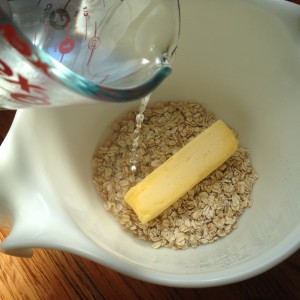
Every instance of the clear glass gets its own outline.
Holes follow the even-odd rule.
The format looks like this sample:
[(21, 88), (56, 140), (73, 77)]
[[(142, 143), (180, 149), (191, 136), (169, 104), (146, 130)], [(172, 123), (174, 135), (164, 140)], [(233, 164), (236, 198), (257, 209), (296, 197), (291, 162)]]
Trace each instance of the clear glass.
[(85, 101), (111, 101), (120, 102), (140, 98), (148, 94), (160, 84), (171, 72), (171, 62), (177, 47), (180, 28), (180, 13), (179, 0), (68, 0), (62, 1), (26, 0), (0, 1), (0, 107), (14, 108), (39, 105), (66, 105), (70, 103)]

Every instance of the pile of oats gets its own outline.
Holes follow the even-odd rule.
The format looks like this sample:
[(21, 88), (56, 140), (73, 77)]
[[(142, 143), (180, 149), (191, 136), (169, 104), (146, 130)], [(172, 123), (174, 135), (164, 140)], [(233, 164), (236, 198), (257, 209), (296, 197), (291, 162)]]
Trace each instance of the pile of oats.
[(146, 111), (139, 142), (138, 155), (140, 159), (138, 171), (134, 174), (130, 169), (131, 165), (129, 157), (135, 123), (136, 112), (130, 112), (124, 117), (113, 124), (108, 139), (96, 151), (93, 160), (94, 183), (99, 194), (104, 201), (105, 209), (113, 214), (121, 225), (142, 240), (149, 241), (153, 248), (166, 247), (174, 249), (185, 249), (203, 244), (211, 243), (228, 234), (237, 226), (237, 222), (244, 210), (252, 205), (251, 192), (257, 176), (251, 164), (248, 151), (239, 147), (234, 155), (208, 177), (198, 184), (178, 201), (157, 218), (147, 223), (141, 223), (134, 212), (124, 201), (124, 196), (129, 189), (140, 181), (197, 135), (217, 120), (213, 113), (206, 111), (205, 107), (198, 103), (178, 102), (163, 102), (150, 107)]

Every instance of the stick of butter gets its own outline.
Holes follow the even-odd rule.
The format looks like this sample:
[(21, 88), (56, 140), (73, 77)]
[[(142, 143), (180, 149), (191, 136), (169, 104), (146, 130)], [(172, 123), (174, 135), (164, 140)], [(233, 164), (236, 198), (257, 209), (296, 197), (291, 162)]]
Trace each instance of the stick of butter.
[(224, 163), (237, 150), (238, 142), (230, 128), (229, 129), (223, 121), (219, 120), (201, 133), (136, 185), (129, 190), (125, 196), (125, 200), (133, 209), (142, 223), (147, 222), (153, 219), (159, 215), (202, 180)]

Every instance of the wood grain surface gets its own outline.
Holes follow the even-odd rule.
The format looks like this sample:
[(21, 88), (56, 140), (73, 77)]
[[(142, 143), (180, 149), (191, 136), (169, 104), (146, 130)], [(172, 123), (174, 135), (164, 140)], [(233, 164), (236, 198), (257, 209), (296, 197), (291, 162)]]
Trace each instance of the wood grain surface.
[[(300, 250), (279, 265), (259, 276), (239, 283), (213, 288), (192, 289), (170, 288), (143, 282), (120, 274), (107, 268), (83, 258), (59, 251), (39, 249), (35, 249), (33, 257), (29, 259), (24, 259), (0, 254), (0, 300), (10, 300), (69, 299), (126, 299), (130, 300), (141, 299), (192, 299), (226, 299), (230, 300), (241, 299), (300, 299)], [(11, 111), (0, 110), (0, 143), (3, 141), (13, 119), (15, 112)], [(0, 229), (0, 241), (4, 239), (7, 234), (4, 230)], [(300, 4), (300, 0), (292, 1)]]

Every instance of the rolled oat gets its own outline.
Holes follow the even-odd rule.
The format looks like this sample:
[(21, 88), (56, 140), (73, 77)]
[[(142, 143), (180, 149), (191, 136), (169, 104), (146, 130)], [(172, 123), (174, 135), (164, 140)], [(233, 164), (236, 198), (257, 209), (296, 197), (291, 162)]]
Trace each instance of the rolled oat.
[(185, 249), (203, 244), (211, 243), (228, 234), (237, 226), (237, 221), (246, 209), (252, 205), (251, 193), (257, 177), (250, 160), (248, 150), (239, 147), (235, 154), (209, 176), (203, 180), (172, 206), (155, 219), (145, 224), (140, 223), (135, 213), (124, 201), (124, 196), (129, 189), (141, 180), (198, 134), (211, 125), (217, 120), (214, 114), (206, 110), (204, 106), (198, 103), (184, 102), (163, 102), (150, 107), (146, 110), (137, 152), (140, 162), (136, 173), (132, 173), (129, 159), (129, 155), (135, 124), (136, 112), (132, 111), (122, 118), (114, 122), (111, 128), (112, 132), (107, 140), (97, 150), (93, 158), (93, 180), (97, 191), (103, 200), (105, 209), (113, 214), (121, 225), (139, 238), (151, 242), (153, 248), (167, 247), (174, 249)]

